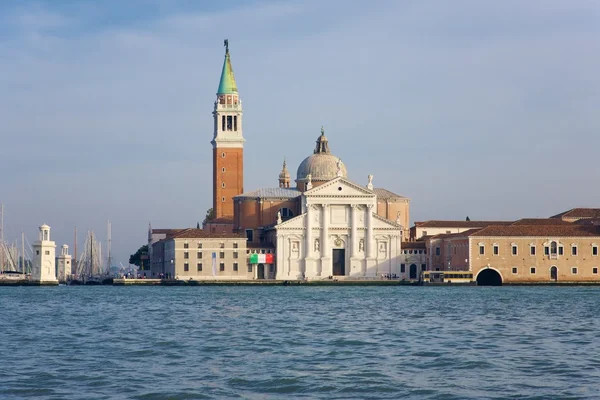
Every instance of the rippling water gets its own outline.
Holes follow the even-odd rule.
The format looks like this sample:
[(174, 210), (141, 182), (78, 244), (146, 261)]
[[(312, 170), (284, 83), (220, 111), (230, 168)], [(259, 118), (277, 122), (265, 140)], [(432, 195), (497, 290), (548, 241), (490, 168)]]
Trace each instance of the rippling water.
[(600, 306), (600, 288), (557, 287), (280, 287), (60, 287), (48, 288), (0, 287), (0, 398), (90, 399), (94, 398), (177, 399), (250, 398), (397, 399), (404, 396), (418, 399), (547, 398), (600, 398)]

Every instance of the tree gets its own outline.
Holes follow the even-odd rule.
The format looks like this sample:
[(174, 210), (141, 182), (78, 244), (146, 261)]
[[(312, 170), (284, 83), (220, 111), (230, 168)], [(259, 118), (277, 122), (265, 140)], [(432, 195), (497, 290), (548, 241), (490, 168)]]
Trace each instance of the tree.
[(200, 229), (200, 225), (198, 221), (197, 223), (197, 225), (196, 229)]
[(466, 218), (466, 221), (470, 221), (470, 219), (468, 215)]
[(141, 270), (143, 265), (144, 269), (149, 269), (148, 249), (148, 245), (143, 245), (137, 250), (135, 254), (130, 255), (129, 262), (129, 264), (133, 264), (139, 267), (140, 267)]
[(213, 208), (209, 208), (206, 213), (206, 215), (202, 225), (203, 225), (207, 222), (213, 219), (214, 219), (215, 215), (214, 209)]

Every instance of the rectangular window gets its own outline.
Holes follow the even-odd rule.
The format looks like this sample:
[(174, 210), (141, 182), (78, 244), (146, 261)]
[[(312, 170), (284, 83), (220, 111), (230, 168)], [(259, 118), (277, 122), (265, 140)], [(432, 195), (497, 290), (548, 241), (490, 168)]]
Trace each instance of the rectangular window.
[(225, 131), (226, 125), (226, 117), (224, 116), (222, 116), (222, 131)]
[(495, 255), (499, 255), (499, 247), (498, 245), (494, 245), (493, 248), (493, 254)]
[(48, 250), (46, 250), (45, 253), (45, 255), (50, 255), (50, 251)]
[(202, 259), (203, 257), (202, 252), (197, 252), (197, 257), (198, 259)]
[(401, 273), (405, 273), (406, 269), (406, 265), (405, 264), (401, 264), (400, 267), (400, 271)]
[(558, 253), (559, 255), (563, 255), (564, 253), (564, 248), (565, 247), (561, 246), (558, 249)]
[(517, 267), (513, 267), (512, 270), (512, 274), (517, 274), (518, 272), (518, 271)]
[(189, 252), (185, 251), (187, 252), (184, 252), (184, 259), (189, 259)]
[(578, 272), (578, 268), (576, 267), (572, 267), (572, 274), (577, 274)]
[(485, 253), (485, 249), (484, 245), (480, 245), (479, 248), (479, 253), (480, 255), (484, 255)]
[(220, 263), (220, 270), (222, 273), (225, 269), (225, 265), (224, 263)]
[(232, 131), (233, 127), (233, 117), (231, 116), (227, 116), (227, 131)]
[(592, 255), (594, 256), (598, 256), (598, 246), (593, 246), (592, 249)]
[(236, 242), (233, 243), (233, 248), (238, 248), (238, 243)]
[(234, 116), (234, 131), (237, 131), (238, 130), (237, 125), (237, 116)]
[(253, 242), (253, 230), (251, 229), (246, 229), (246, 233), (247, 241), (252, 242)]
[(219, 254), (219, 258), (221, 259), (225, 258), (225, 254), (224, 252), (220, 252)]
[(530, 246), (530, 254), (531, 256), (535, 256), (536, 254), (536, 247), (534, 246)]
[(518, 253), (518, 247), (515, 245), (513, 245), (512, 248), (512, 255), (516, 256)]
[(236, 259), (238, 258), (238, 252), (236, 251), (234, 252), (233, 253), (233, 258)]
[(248, 272), (251, 273), (252, 271), (252, 265), (250, 264), (248, 264)]
[(221, 249), (225, 248), (225, 244), (224, 243), (220, 243), (220, 247)]
[(544, 249), (544, 253), (547, 257), (550, 253), (550, 248), (547, 246), (545, 246)]
[(421, 269), (422, 271), (426, 271), (426, 264), (421, 264)]
[(451, 234), (451, 231), (450, 230), (446, 230), (446, 234)]
[(577, 246), (572, 246), (572, 254), (573, 256), (577, 256)]
[(536, 272), (536, 268), (535, 267), (531, 267), (530, 269), (530, 273), (533, 274), (537, 273)]
[(40, 254), (39, 250), (36, 250), (36, 255), (39, 255)]
[(197, 263), (197, 271), (201, 272), (202, 270), (202, 263)]
[(435, 250), (435, 255), (438, 256), (440, 255), (441, 251), (440, 252), (440, 247), (436, 247)]
[(598, 269), (599, 268), (595, 267), (592, 269), (592, 273), (594, 274), (598, 274)]
[(238, 263), (236, 262), (234, 263), (233, 264), (233, 270), (234, 272), (238, 272)]
[(197, 245), (198, 249), (202, 249), (202, 243), (198, 243), (198, 247)]
[(188, 249), (189, 247), (189, 243), (185, 242), (187, 243), (184, 243), (184, 249)]
[(187, 272), (189, 271), (189, 263), (185, 262), (187, 263), (184, 263), (184, 271)]

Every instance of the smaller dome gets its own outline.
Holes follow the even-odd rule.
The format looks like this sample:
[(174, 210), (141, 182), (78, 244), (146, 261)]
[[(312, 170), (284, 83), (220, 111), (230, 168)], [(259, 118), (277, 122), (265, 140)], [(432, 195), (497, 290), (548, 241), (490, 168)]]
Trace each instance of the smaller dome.
[(43, 224), (40, 226), (40, 230), (46, 230), (50, 229), (50, 226), (46, 225), (48, 224)]
[(283, 179), (287, 178), (288, 179), (290, 178), (290, 174), (287, 168), (286, 160), (284, 159), (283, 163), (283, 167), (282, 170), (279, 175), (279, 178)]

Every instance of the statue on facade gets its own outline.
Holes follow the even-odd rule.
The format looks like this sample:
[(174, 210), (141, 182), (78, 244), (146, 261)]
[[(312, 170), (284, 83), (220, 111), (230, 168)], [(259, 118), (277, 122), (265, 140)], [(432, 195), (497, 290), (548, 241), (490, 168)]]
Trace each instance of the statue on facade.
[(277, 224), (281, 224), (282, 222), (281, 214), (281, 210), (278, 210), (277, 215)]
[(314, 244), (314, 251), (316, 252), (320, 251), (320, 244), (319, 239), (315, 239)]
[(373, 179), (373, 175), (371, 174), (369, 175), (368, 176), (368, 182), (367, 187), (369, 190), (373, 190), (373, 185), (372, 181)]
[(306, 181), (307, 179), (306, 186), (306, 190), (310, 190), (312, 187), (312, 176), (310, 173), (306, 175)]
[(341, 159), (338, 158), (338, 160), (336, 164), (337, 166), (337, 176), (340, 177), (343, 175), (342, 172), (342, 164)]
[(359, 242), (359, 252), (364, 252), (364, 239), (360, 239)]
[(399, 225), (401, 225), (401, 212), (399, 211), (397, 212), (396, 223)]

